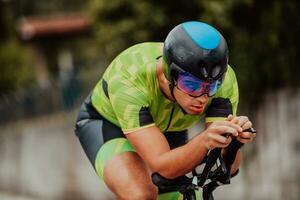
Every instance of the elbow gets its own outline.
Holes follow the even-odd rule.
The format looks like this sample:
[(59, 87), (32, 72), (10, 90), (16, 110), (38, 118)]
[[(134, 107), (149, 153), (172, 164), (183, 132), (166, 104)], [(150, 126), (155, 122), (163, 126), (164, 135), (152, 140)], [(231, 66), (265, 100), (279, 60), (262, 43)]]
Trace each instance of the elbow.
[(183, 165), (174, 165), (174, 162), (171, 161), (166, 159), (165, 158), (162, 154), (161, 156), (156, 157), (156, 159), (148, 163), (150, 168), (153, 173), (157, 173), (164, 177), (165, 178), (169, 179), (173, 179), (183, 175), (185, 174), (186, 170)]

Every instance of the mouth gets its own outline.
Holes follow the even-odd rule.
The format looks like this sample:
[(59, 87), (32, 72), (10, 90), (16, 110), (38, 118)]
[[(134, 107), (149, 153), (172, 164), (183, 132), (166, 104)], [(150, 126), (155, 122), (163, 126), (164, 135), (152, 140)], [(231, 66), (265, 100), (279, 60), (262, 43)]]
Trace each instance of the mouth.
[(200, 108), (198, 109), (202, 108), (201, 109), (205, 106), (201, 105), (194, 105), (191, 107)]
[(202, 106), (191, 106), (191, 109), (193, 112), (200, 113), (202, 112), (204, 107)]

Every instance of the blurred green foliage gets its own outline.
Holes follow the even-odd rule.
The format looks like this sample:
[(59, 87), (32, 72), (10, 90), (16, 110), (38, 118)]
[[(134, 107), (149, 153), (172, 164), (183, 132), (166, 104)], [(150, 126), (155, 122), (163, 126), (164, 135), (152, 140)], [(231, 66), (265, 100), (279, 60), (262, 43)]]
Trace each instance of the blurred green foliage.
[(300, 9), (300, 3), (296, 0), (266, 0), (262, 1), (256, 0), (187, 0), (167, 0), (163, 1), (155, 0), (75, 0), (71, 3), (67, 0), (54, 0), (50, 1), (44, 0), (37, 1), (27, 0), (7, 0), (0, 2), (0, 19), (1, 55), (0, 60), (1, 66), (0, 71), (1, 77), (12, 73), (12, 77), (1, 78), (1, 84), (0, 93), (15, 89), (30, 82), (32, 78), (27, 71), (32, 69), (29, 56), (16, 39), (15, 25), (20, 16), (29, 15), (46, 15), (56, 13), (65, 13), (77, 11), (88, 12), (93, 20), (94, 35), (89, 36), (90, 41), (65, 41), (64, 39), (55, 41), (47, 41), (43, 43), (47, 62), (51, 74), (57, 75), (57, 65), (56, 57), (58, 51), (65, 48), (74, 50), (75, 61), (81, 66), (85, 65), (96, 66), (100, 59), (109, 61), (124, 49), (136, 43), (147, 41), (163, 41), (169, 31), (176, 25), (184, 21), (193, 20), (200, 20), (211, 24), (221, 31), (227, 40), (230, 51), (230, 64), (234, 67), (239, 81), (242, 104), (254, 106), (261, 101), (261, 98), (266, 91), (285, 86), (299, 87), (299, 83), (297, 79), (300, 73), (297, 63), (297, 57), (300, 53), (300, 23), (300, 17), (298, 13)]
[(3, 95), (18, 89), (25, 88), (34, 84), (35, 82), (34, 66), (30, 55), (25, 48), (23, 48), (16, 38), (15, 23), (16, 22), (10, 1), (0, 1), (0, 28), (1, 26), (0, 35), (1, 40), (0, 47), (0, 95)]
[(90, 7), (92, 18), (94, 19), (95, 29), (98, 41), (104, 52), (110, 59), (117, 53), (131, 45), (140, 42), (152, 40), (153, 41), (162, 41), (168, 31), (180, 21), (198, 18), (202, 9), (197, 5), (197, 1), (191, 1), (188, 3), (184, 0), (179, 0), (175, 1), (167, 0), (163, 1), (155, 0), (150, 1), (146, 0), (116, 0), (112, 1), (106, 0), (90, 0)]
[(14, 11), (15, 16), (20, 17), (20, 16), (41, 15), (47, 15), (55, 13), (55, 14), (60, 13), (65, 13), (77, 11), (83, 11), (85, 7), (87, 1), (85, 0), (71, 0), (73, 1), (65, 0), (13, 0), (8, 0), (6, 1), (10, 1)]
[(32, 61), (29, 54), (17, 43), (13, 41), (9, 41), (1, 44), (0, 51), (0, 64), (1, 68), (0, 79), (0, 95), (5, 94), (17, 89), (25, 88), (34, 84), (35, 80), (34, 68), (32, 64)]
[[(83, 11), (84, 6), (86, 1), (82, 0), (73, 0), (71, 4), (68, 0), (53, 0), (49, 1), (45, 0), (36, 1), (28, 0), (0, 0), (0, 45), (0, 95), (4, 95), (29, 86), (33, 86), (36, 83), (35, 78), (36, 74), (34, 69), (36, 68), (33, 56), (30, 52), (28, 52), (27, 44), (19, 40), (19, 37), (16, 29), (19, 19), (24, 16), (41, 15), (47, 15), (55, 13), (65, 13), (77, 11)], [(65, 48), (65, 41), (59, 39), (57, 42), (49, 41), (39, 44), (46, 46), (45, 55), (50, 74), (53, 74), (50, 72), (57, 71), (57, 60), (56, 56), (59, 49)]]
[(300, 23), (299, 25), (300, 16), (298, 13), (300, 6), (299, 1), (293, 0), (288, 1), (278, 0), (270, 0), (260, 1), (256, 0), (246, 4), (239, 3), (231, 11), (230, 21), (232, 25), (228, 32), (229, 34), (229, 44), (231, 48), (231, 63), (233, 63), (237, 71), (241, 89), (241, 97), (250, 104), (257, 105), (262, 99), (266, 91), (275, 90), (281, 87), (298, 87), (299, 83), (298, 78), (300, 74), (300, 69), (297, 63), (297, 56), (300, 52), (300, 40), (299, 36), (300, 32)]
[(145, 41), (163, 41), (170, 29), (179, 23), (190, 20), (198, 20), (210, 23), (221, 31), (227, 40), (230, 50), (230, 64), (235, 68), (240, 85), (241, 101), (243, 104), (251, 107), (257, 105), (262, 99), (263, 95), (267, 90), (276, 89), (283, 86), (298, 86), (299, 81), (297, 79), (300, 71), (297, 65), (297, 56), (300, 55), (300, 43), (299, 39), (300, 29), (299, 1), (295, 0), (266, 0), (262, 1), (258, 0), (193, 0), (189, 1), (181, 0), (174, 1), (168, 0), (163, 1), (155, 0), (150, 1), (146, 0), (90, 0), (90, 7), (91, 14), (94, 20), (98, 43), (102, 48), (104, 54), (111, 59), (115, 56), (122, 50), (133, 44)]

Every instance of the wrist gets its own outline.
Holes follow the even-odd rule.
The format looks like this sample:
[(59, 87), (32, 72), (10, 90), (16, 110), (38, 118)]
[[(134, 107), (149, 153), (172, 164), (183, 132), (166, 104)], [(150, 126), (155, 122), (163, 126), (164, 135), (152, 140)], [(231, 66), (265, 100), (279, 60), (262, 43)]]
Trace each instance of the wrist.
[(208, 143), (208, 138), (207, 133), (208, 132), (204, 131), (202, 133), (198, 135), (199, 137), (199, 143), (206, 151), (210, 151), (211, 149), (211, 147)]

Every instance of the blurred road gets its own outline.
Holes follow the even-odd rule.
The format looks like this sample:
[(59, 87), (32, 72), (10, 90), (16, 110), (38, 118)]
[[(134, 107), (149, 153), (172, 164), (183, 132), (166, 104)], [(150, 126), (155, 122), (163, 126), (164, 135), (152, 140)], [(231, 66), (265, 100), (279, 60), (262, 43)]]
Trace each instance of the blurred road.
[(1, 193), (0, 191), (0, 199), (3, 200), (43, 200), (41, 199), (29, 198), (22, 196), (15, 195), (7, 193)]
[[(11, 194), (21, 194), (27, 197), (34, 197), (44, 200), (70, 199), (75, 200), (93, 199), (102, 200), (112, 199), (111, 194), (99, 179), (94, 171), (92, 166), (86, 157), (73, 131), (75, 112), (72, 112), (55, 114), (34, 119), (24, 120), (11, 124), (1, 126), (0, 141), (0, 153), (1, 157), (0, 172), (0, 193), (3, 197), (0, 196), (0, 200), (4, 200), (13, 198), (18, 199), (19, 197)], [(3, 195), (1, 191), (5, 192)]]

